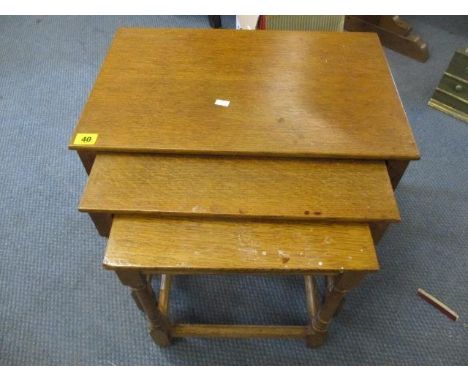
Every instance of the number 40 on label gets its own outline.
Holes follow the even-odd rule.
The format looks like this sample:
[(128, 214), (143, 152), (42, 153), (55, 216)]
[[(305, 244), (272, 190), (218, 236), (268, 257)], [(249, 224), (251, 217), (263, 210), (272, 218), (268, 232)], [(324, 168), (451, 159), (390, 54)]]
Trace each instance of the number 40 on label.
[(74, 143), (76, 145), (92, 145), (96, 143), (98, 136), (98, 134), (92, 133), (86, 133), (88, 134), (82, 133), (80, 133), (75, 136)]

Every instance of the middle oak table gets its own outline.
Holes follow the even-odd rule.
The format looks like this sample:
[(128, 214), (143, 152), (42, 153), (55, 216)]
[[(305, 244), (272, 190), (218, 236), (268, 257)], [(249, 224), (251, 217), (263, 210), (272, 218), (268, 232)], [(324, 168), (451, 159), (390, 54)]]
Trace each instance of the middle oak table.
[(360, 222), (369, 223), (375, 240), (380, 237), (382, 224), (399, 220), (399, 215), (385, 163), (376, 161), (317, 160), (257, 158), (239, 158), (129, 154), (98, 154), (82, 198), (79, 210), (110, 219), (112, 214), (145, 214), (161, 216), (212, 217), (236, 219), (252, 219)]

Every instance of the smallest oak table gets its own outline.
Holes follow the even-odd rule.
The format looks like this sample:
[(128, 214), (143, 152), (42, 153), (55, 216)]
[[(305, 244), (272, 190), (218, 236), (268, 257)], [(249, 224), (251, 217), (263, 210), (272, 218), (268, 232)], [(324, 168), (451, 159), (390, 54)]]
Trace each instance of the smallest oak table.
[[(346, 293), (358, 284), (365, 274), (379, 268), (369, 228), (366, 224), (361, 224), (250, 222), (242, 222), (184, 218), (152, 218), (128, 215), (116, 215), (114, 219), (103, 266), (116, 272), (122, 283), (130, 287), (138, 306), (146, 313), (150, 326), (150, 333), (155, 342), (161, 346), (169, 346), (171, 338), (197, 336), (306, 338), (307, 344), (312, 347), (320, 346), (325, 341), (330, 323)], [(213, 325), (172, 323), (169, 318), (169, 297), (171, 285), (171, 274), (241, 273), (286, 274), (304, 274), (309, 323), (303, 326), (237, 325)], [(323, 303), (320, 302), (319, 292), (313, 275), (328, 275), (332, 281), (329, 285)], [(156, 274), (163, 275), (158, 301), (156, 297), (147, 276)]]
[[(390, 222), (400, 221), (399, 211), (393, 193), (409, 161), (420, 157), (377, 35), (367, 33), (334, 33), (124, 28), (117, 32), (69, 145), (77, 151), (90, 177), (80, 204), (80, 210), (90, 214), (100, 234), (109, 238), (104, 261), (105, 267), (116, 272), (122, 283), (130, 287), (137, 306), (145, 312), (153, 339), (164, 347), (175, 337), (202, 336), (306, 338), (308, 345), (319, 346), (324, 342), (330, 321), (339, 309), (346, 293), (358, 284), (365, 274), (379, 269), (374, 247)], [(208, 325), (170, 322), (169, 294), (174, 274), (230, 273), (304, 274), (309, 322), (302, 326)], [(160, 295), (157, 300), (150, 281), (153, 275), (161, 275)], [(317, 276), (325, 276), (326, 288), (318, 288)]]

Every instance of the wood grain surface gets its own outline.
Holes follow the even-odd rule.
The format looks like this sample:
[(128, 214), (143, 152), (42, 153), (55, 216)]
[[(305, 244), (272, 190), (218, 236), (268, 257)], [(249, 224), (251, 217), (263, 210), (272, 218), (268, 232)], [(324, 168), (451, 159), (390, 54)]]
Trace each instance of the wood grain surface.
[(157, 215), (287, 219), (357, 221), (399, 221), (399, 214), (387, 171), (384, 162), (362, 161), (285, 159), (213, 157), (112, 154), (97, 154), (97, 156), (79, 207), (80, 211), (96, 213), (143, 213)]
[[(377, 36), (371, 33), (256, 31), (124, 28), (118, 31), (68, 147), (76, 150), (222, 154), (383, 159), (418, 159), (419, 153)], [(97, 143), (83, 146), (73, 143), (76, 133), (98, 133)], [(229, 107), (215, 106), (216, 99), (230, 100)]]
[(104, 266), (110, 269), (136, 269), (149, 272), (178, 273), (259, 272), (263, 273), (274, 272), (294, 273), (360, 271), (376, 271), (379, 267), (369, 229), (366, 224), (347, 224), (288, 222), (256, 222), (179, 218), (156, 218), (137, 215), (115, 215), (105, 255)]

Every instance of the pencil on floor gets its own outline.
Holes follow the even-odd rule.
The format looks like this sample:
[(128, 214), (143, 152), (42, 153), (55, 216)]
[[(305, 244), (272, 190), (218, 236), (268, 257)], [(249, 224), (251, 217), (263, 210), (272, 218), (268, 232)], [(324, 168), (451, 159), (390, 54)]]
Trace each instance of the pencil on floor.
[(444, 314), (451, 319), (455, 321), (459, 319), (459, 315), (439, 300), (424, 290), (420, 288), (418, 288), (417, 293), (420, 297), (435, 307)]

